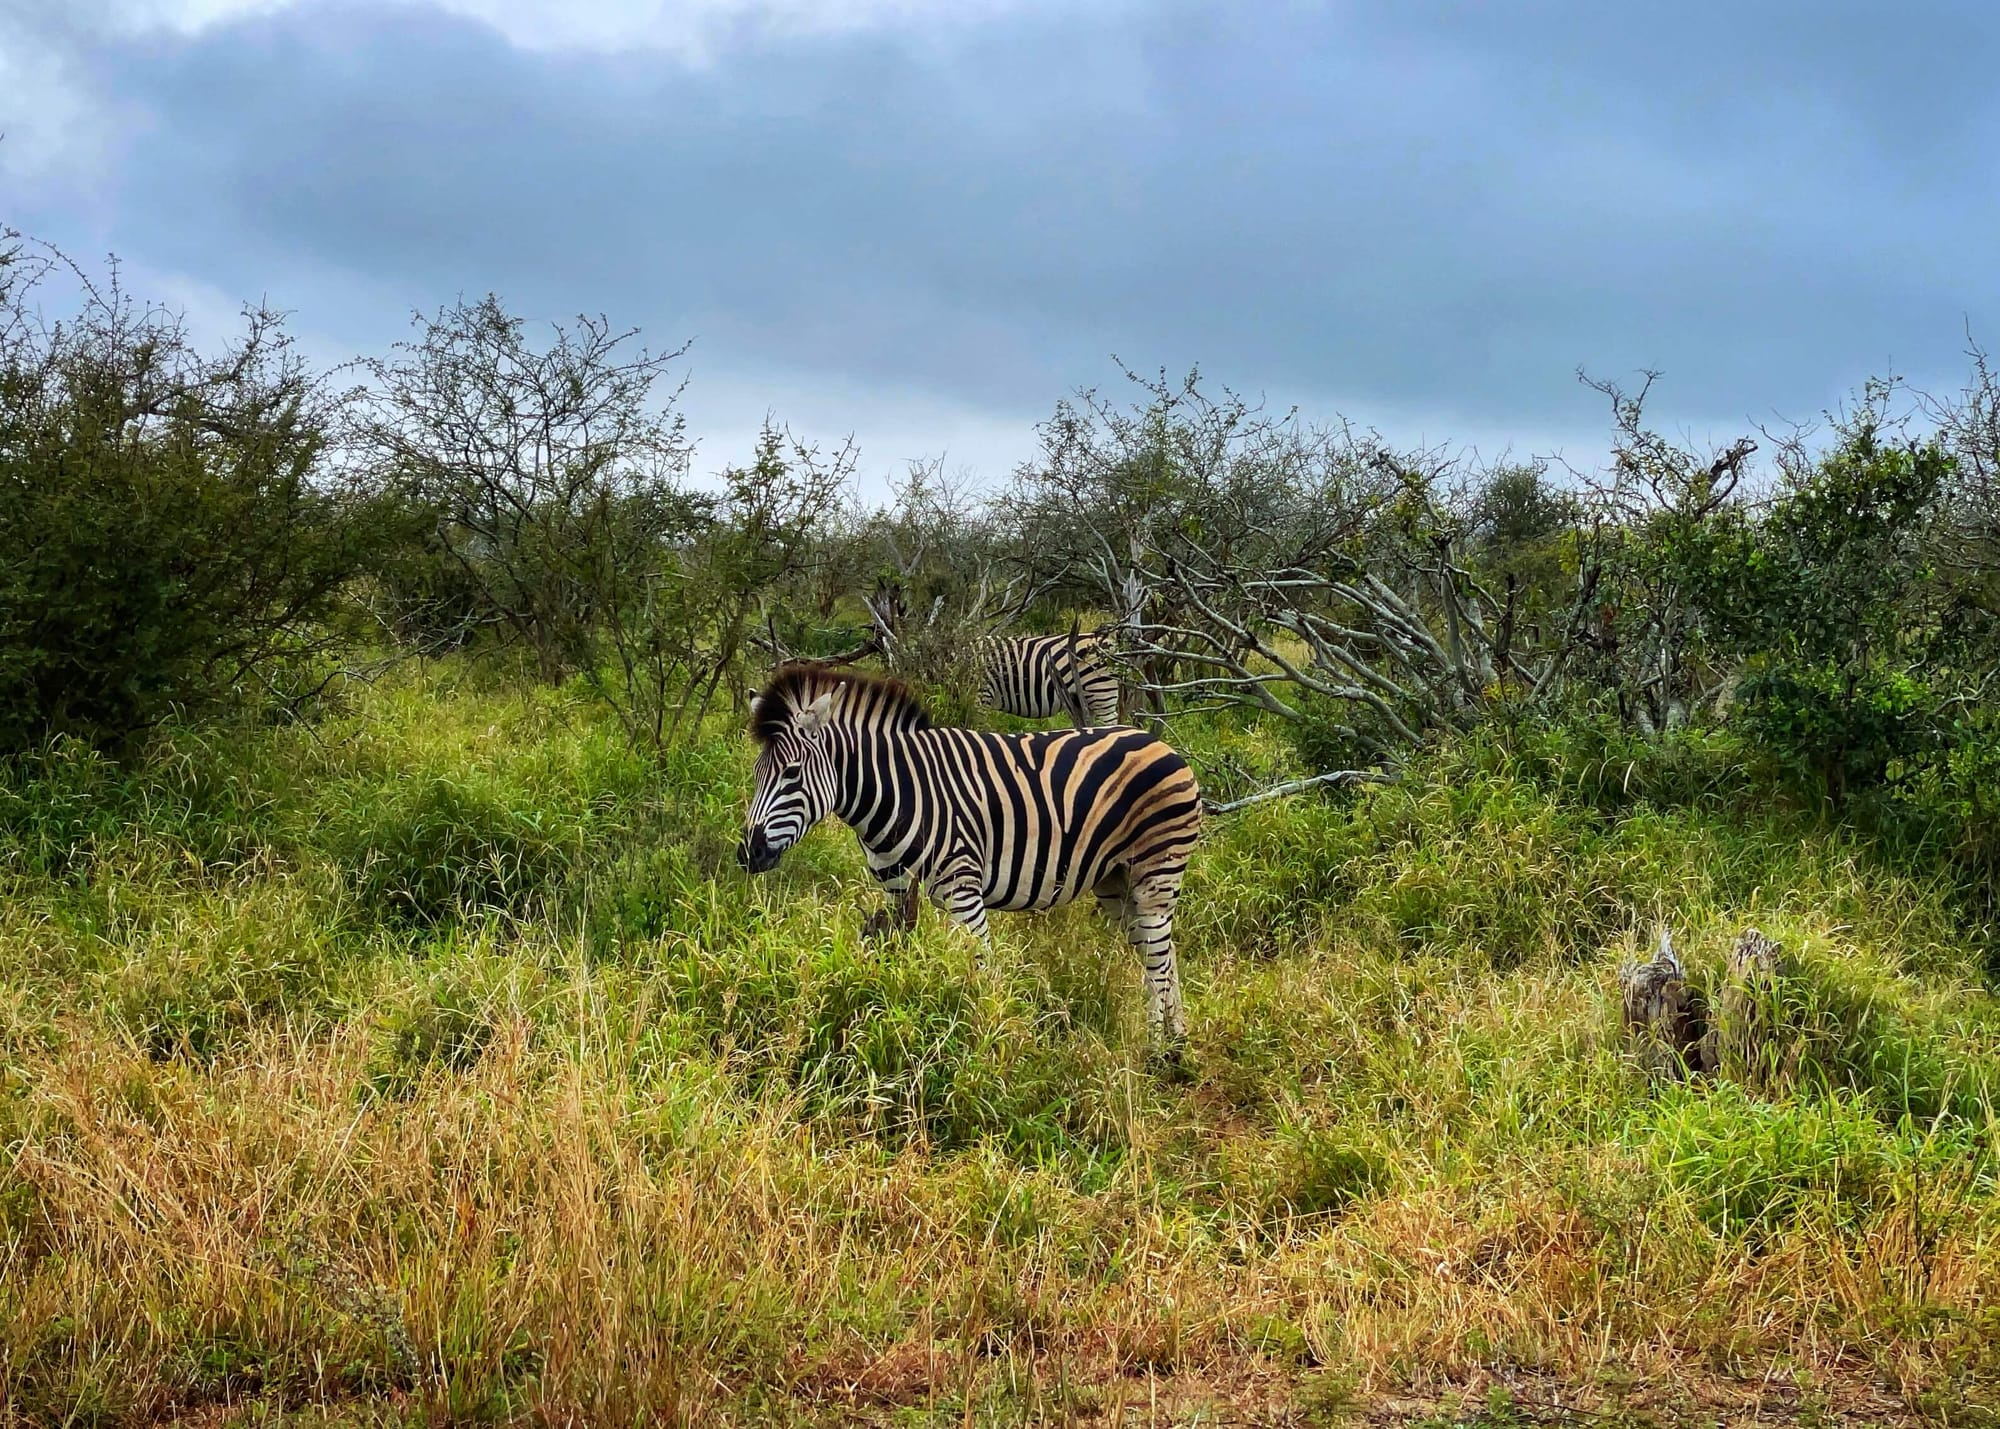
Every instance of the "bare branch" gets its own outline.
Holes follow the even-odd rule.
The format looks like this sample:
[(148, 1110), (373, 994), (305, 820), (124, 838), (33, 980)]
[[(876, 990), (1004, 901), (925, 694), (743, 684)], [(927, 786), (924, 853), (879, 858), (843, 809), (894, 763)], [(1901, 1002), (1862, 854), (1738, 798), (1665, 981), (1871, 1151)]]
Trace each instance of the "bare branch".
[(1370, 783), (1384, 784), (1394, 782), (1392, 776), (1379, 770), (1347, 769), (1327, 772), (1274, 786), (1245, 797), (1225, 802), (1203, 801), (1204, 812), (1211, 815), (1224, 815), (1271, 800), (1298, 795), (1317, 788)]

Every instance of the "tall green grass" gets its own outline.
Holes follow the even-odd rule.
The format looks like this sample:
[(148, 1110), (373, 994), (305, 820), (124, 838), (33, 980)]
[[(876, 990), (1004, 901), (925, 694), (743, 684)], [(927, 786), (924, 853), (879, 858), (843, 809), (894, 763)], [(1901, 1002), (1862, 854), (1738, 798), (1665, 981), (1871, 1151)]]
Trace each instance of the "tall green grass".
[[(12, 1422), (139, 1423), (193, 1412), (435, 1419), (1058, 1422), (1144, 1403), (1184, 1422), (1228, 1405), (1303, 1415), (1386, 1396), (1451, 1406), (1496, 1382), (1545, 1377), (1602, 1411), (1686, 1417), (1747, 1383), (1965, 1423), (2000, 1404), (2000, 1210), (1992, 1097), (2000, 1040), (1981, 927), (1949, 883), (1767, 796), (1720, 739), (1634, 752), (1589, 732), (1500, 732), (1431, 752), (1397, 786), (1268, 804), (1212, 822), (1181, 905), (1194, 1075), (1175, 1083), (1148, 1074), (1138, 969), (1094, 908), (998, 918), (988, 951), (926, 909), (913, 936), (877, 945), (859, 937), (874, 891), (849, 833), (824, 828), (759, 881), (732, 863), (750, 750), (722, 717), (695, 747), (647, 760), (579, 700), (513, 690), (451, 666), (382, 682), (315, 727), (172, 734), (123, 767), (68, 744), (14, 760), (0, 776), (0, 1400)], [(1782, 1076), (1661, 1089), (1626, 1061), (1613, 1019), (1616, 968), (1666, 920), (1697, 978), (1714, 983), (1735, 934), (1752, 922), (1784, 943)], [(1175, 736), (1218, 793), (1289, 772), (1273, 731), (1206, 718)]]

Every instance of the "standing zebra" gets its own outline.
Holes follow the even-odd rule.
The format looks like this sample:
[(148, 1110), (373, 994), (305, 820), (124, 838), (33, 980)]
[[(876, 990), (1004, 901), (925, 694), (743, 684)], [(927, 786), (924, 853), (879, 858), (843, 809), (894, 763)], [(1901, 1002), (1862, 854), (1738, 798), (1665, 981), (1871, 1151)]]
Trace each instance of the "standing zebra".
[(1119, 918), (1144, 967), (1150, 1031), (1175, 1056), (1185, 1038), (1185, 1021), (1172, 934), (1173, 915), (1187, 860), (1200, 831), (1202, 808), (1196, 781), (1183, 759), (1157, 737), (1132, 729), (1005, 734), (935, 726), (908, 688), (895, 680), (798, 663), (782, 666), (752, 705), (752, 735), (761, 746), (739, 862), (752, 873), (765, 872), (818, 821), (832, 813), (856, 830), (873, 874), (895, 898), (867, 924), (870, 932), (914, 923), (919, 885), (959, 924), (988, 939), (986, 909), (1035, 909), (1065, 903), (1088, 891)]
[(1065, 635), (989, 637), (978, 647), (981, 678), (980, 704), (1023, 718), (1043, 718), (1066, 714), (1079, 729), (1119, 725), (1120, 684), (1109, 658), (1110, 638), (1107, 632), (1071, 633)]

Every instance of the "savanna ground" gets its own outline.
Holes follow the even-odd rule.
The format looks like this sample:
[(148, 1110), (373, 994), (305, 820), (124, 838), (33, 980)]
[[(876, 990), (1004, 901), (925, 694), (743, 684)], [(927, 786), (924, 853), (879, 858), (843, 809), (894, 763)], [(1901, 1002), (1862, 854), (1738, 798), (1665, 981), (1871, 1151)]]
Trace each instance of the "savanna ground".
[[(1523, 730), (1444, 745), (1388, 788), (1274, 802), (1213, 821), (1181, 906), (1192, 1068), (1177, 1082), (1148, 1069), (1136, 963), (1093, 909), (1000, 917), (989, 956), (928, 909), (915, 936), (872, 946), (858, 936), (875, 893), (849, 832), (824, 828), (758, 882), (733, 863), (751, 750), (726, 711), (683, 751), (636, 756), (597, 705), (444, 664), (382, 680), (315, 725), (178, 734), (125, 764), (58, 742), (0, 785), (0, 1413), (9, 1424), (551, 1422), (978, 1424), (1991, 1422), (2000, 1403), (2000, 1207), (1992, 1161), (2000, 1039), (1982, 925), (1951, 887), (1743, 784), (1726, 735), (1668, 739), (1642, 761)], [(1795, 1060), (1783, 1090), (1649, 1084), (1621, 1050), (1615, 973), (1662, 917), (1703, 977), (1749, 923), (1784, 943)], [(1287, 747), (1253, 723), (1189, 722), (1175, 736), (1201, 769), (1285, 773)]]

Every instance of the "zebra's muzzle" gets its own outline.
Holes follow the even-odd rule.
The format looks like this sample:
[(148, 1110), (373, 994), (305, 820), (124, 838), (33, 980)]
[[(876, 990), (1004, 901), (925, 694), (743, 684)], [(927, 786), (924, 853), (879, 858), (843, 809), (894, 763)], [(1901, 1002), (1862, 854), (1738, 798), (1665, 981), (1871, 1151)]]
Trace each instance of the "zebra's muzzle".
[(752, 874), (758, 874), (769, 871), (779, 863), (781, 851), (772, 848), (761, 829), (747, 836), (739, 843), (737, 854), (739, 865)]

